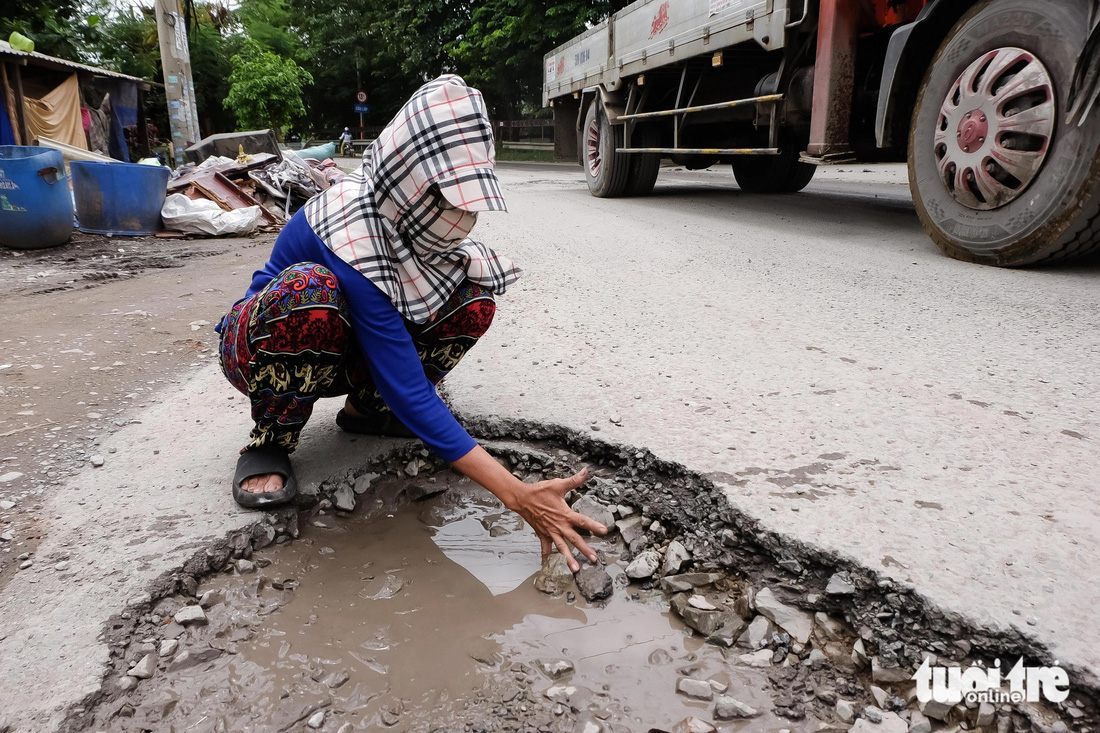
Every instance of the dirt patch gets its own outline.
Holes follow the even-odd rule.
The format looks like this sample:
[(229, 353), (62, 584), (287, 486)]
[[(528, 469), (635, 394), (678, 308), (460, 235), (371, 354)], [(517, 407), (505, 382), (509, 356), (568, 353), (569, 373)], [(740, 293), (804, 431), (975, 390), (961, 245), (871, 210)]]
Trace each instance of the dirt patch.
[[(425, 460), (428, 452), (413, 448), (322, 485), (301, 498), (301, 508), (268, 513), (257, 526), (195, 556), (179, 573), (163, 577), (149, 606), (123, 612), (107, 630), (114, 662), (104, 692), (72, 712), (66, 730), (355, 730), (359, 729), (584, 731), (651, 730), (847, 730), (920, 730), (927, 712), (927, 730), (1046, 731), (1091, 729), (1097, 717), (1091, 692), (1078, 689), (1059, 706), (961, 705), (942, 710), (917, 705), (911, 671), (929, 654), (943, 664), (990, 663), (997, 653), (1046, 662), (1016, 640), (968, 628), (862, 569), (786, 545), (778, 556), (768, 545), (776, 541), (734, 516), (709, 481), (641, 452), (574, 437), (550, 444), (488, 443), (527, 482), (571, 472), (584, 463), (594, 470), (581, 501), (590, 511), (610, 513), (619, 531), (598, 544), (612, 596), (597, 600), (580, 576), (562, 578), (552, 562), (537, 575), (537, 544), (513, 516), (463, 479)], [(649, 552), (657, 558), (649, 573), (636, 567)], [(205, 624), (188, 621), (202, 606)]]

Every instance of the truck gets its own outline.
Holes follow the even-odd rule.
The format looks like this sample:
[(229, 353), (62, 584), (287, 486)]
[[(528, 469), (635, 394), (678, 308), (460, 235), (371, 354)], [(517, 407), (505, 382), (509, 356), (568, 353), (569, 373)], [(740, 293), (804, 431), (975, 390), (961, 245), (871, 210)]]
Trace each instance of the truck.
[(637, 0), (546, 55), (543, 103), (553, 109), (555, 154), (581, 164), (591, 193), (598, 197), (642, 196), (652, 192), (664, 159), (693, 170), (728, 163), (739, 188), (750, 194), (794, 193), (807, 187), (819, 165), (906, 161), (913, 201), (922, 226), (947, 256), (993, 266), (1023, 266), (1084, 256), (1100, 249), (1100, 125), (1095, 110), (1100, 90), (1100, 0)]

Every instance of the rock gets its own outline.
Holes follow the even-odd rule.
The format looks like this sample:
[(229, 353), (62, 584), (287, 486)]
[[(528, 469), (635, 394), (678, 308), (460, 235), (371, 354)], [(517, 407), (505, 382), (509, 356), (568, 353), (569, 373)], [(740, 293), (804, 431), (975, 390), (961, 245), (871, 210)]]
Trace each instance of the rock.
[(879, 708), (884, 708), (886, 704), (886, 701), (890, 696), (888, 692), (880, 687), (871, 684), (870, 688), (870, 692), (876, 703)]
[(554, 700), (564, 699), (567, 700), (577, 692), (577, 688), (574, 686), (556, 685), (550, 687), (542, 694), (549, 699)]
[[(10, 500), (0, 500), (0, 510), (9, 511), (18, 505)], [(20, 473), (8, 473), (0, 477), (0, 482), (7, 482), (24, 475)]]
[(178, 649), (179, 645), (179, 641), (176, 639), (165, 639), (160, 642), (158, 653), (159, 657), (170, 657), (174, 655)]
[(173, 619), (176, 623), (182, 626), (195, 625), (205, 625), (208, 621), (206, 615), (201, 606), (193, 605), (185, 606), (175, 613)]
[(329, 689), (337, 689), (350, 680), (350, 675), (346, 669), (342, 669), (331, 673), (324, 678), (323, 682)]
[(94, 467), (101, 467), (104, 465), (105, 461), (104, 457), (101, 455), (93, 455), (90, 459), (91, 465)]
[(854, 644), (851, 656), (852, 661), (858, 669), (863, 669), (868, 665), (869, 661), (866, 653), (864, 644), (862, 639), (857, 639)]
[(151, 653), (146, 655), (135, 665), (128, 672), (129, 676), (139, 679), (148, 679), (152, 677), (156, 670), (157, 656)]
[(208, 609), (219, 603), (224, 602), (224, 591), (217, 589), (211, 589), (202, 593), (199, 600), (199, 606), (204, 609)]
[(735, 698), (723, 695), (717, 698), (714, 711), (714, 716), (716, 720), (729, 720), (754, 717), (760, 714), (757, 710), (742, 702), (735, 699)]
[(725, 684), (713, 679), (709, 679), (708, 682), (714, 692), (720, 694), (724, 693), (728, 690), (729, 686)]
[(847, 575), (842, 573), (836, 573), (830, 577), (825, 590), (825, 595), (851, 595), (855, 593), (855, 587)]
[(647, 541), (642, 522), (641, 515), (619, 520), (615, 524), (616, 528), (618, 529), (624, 541), (632, 552), (639, 553), (644, 549)]
[(728, 648), (733, 646), (746, 629), (747, 623), (736, 613), (726, 612), (720, 614), (716, 631), (707, 638), (707, 642)]
[(590, 720), (582, 720), (577, 722), (577, 725), (573, 728), (573, 733), (603, 733), (603, 727), (594, 721)]
[(247, 559), (239, 559), (235, 561), (235, 565), (239, 574), (243, 575), (253, 573), (256, 571), (256, 565)]
[(405, 467), (404, 471), (408, 477), (416, 477), (419, 472), (419, 466), (418, 461), (414, 459), (408, 463)]
[(875, 706), (868, 706), (864, 708), (863, 713), (864, 717), (875, 724), (880, 724), (883, 720), (883, 711), (879, 708)]
[(613, 581), (603, 566), (593, 565), (585, 565), (575, 575), (575, 582), (582, 595), (590, 602), (606, 599), (612, 595)]
[(323, 726), (325, 719), (325, 711), (318, 711), (308, 718), (307, 723), (308, 728), (319, 729)]
[(447, 490), (446, 485), (434, 484), (416, 484), (406, 488), (404, 493), (409, 500), (415, 502), (420, 502), (443, 493)]
[(568, 566), (566, 558), (560, 554), (552, 554), (543, 565), (542, 569), (536, 576), (534, 583), (537, 590), (552, 595), (559, 595), (571, 589), (574, 585), (574, 577)]
[[(124, 675), (118, 680), (117, 685), (118, 690), (124, 692), (134, 689), (138, 683), (137, 679), (128, 675)], [(2, 725), (0, 725), (0, 731), (4, 730)]]
[(703, 596), (695, 594), (697, 595), (691, 595), (688, 599), (688, 604), (693, 608), (705, 611), (714, 611), (718, 608), (712, 604)]
[(720, 579), (722, 575), (715, 573), (687, 573), (667, 576), (661, 579), (661, 588), (667, 593), (687, 592), (696, 588), (712, 584)]
[(606, 506), (597, 502), (588, 496), (582, 496), (572, 506), (573, 511), (577, 512), (598, 522), (606, 527), (614, 527), (615, 519), (610, 509)]
[(804, 661), (804, 666), (810, 667), (812, 669), (820, 668), (827, 660), (825, 653), (819, 649), (813, 649)]
[(850, 631), (845, 624), (823, 612), (818, 612), (814, 614), (815, 625), (816, 629), (820, 632), (819, 636), (823, 637), (827, 641), (842, 641)]
[(69, 569), (69, 561), (62, 561), (54, 564), (54, 570), (59, 572), (63, 572)]
[(978, 712), (975, 722), (976, 727), (986, 727), (993, 723), (996, 710), (992, 704), (988, 702), (980, 702)]
[(762, 649), (755, 652), (738, 656), (739, 661), (747, 666), (757, 668), (763, 668), (770, 667), (773, 653), (770, 649)]
[(919, 711), (912, 711), (907, 733), (931, 733), (932, 725), (929, 719)]
[(677, 594), (670, 599), (670, 605), (674, 612), (681, 617), (685, 624), (705, 637), (709, 637), (714, 634), (718, 627), (719, 620), (721, 616), (719, 612), (699, 609), (691, 606), (687, 594)]
[(895, 683), (900, 683), (912, 681), (912, 673), (904, 668), (900, 667), (888, 667), (884, 665), (880, 657), (876, 656), (871, 660), (872, 674), (872, 678), (874, 682)]
[(647, 579), (653, 576), (660, 564), (660, 557), (656, 551), (650, 550), (645, 550), (637, 555), (633, 561), (628, 565), (625, 571), (628, 577), (637, 580), (642, 580)]
[(789, 634), (795, 640), (802, 644), (806, 644), (809, 640), (813, 629), (813, 615), (780, 602), (774, 595), (770, 588), (765, 588), (756, 594), (756, 606), (759, 612)]
[(843, 699), (837, 699), (835, 707), (836, 716), (843, 722), (850, 723), (855, 719), (855, 711), (852, 703)]
[(353, 486), (353, 494), (360, 495), (366, 492), (370, 487), (373, 481), (380, 477), (380, 474), (376, 473), (365, 473), (356, 479)]
[(742, 643), (746, 644), (750, 649), (757, 649), (769, 637), (772, 632), (773, 626), (770, 620), (764, 616), (760, 615), (755, 617), (748, 625), (747, 629), (739, 640)]
[(556, 680), (574, 671), (574, 666), (571, 661), (564, 659), (557, 659), (553, 660), (539, 660), (538, 665), (542, 672), (551, 680)]
[(676, 540), (671, 541), (665, 554), (664, 562), (661, 573), (664, 576), (672, 575), (678, 573), (685, 563), (689, 561), (691, 557), (684, 545)]
[(341, 511), (350, 512), (354, 510), (356, 502), (353, 487), (347, 483), (343, 483), (335, 490), (333, 500), (336, 508)]
[(354, 733), (354, 727), (352, 723), (344, 723), (337, 731), (337, 733)]
[(715, 733), (717, 729), (709, 723), (694, 716), (691, 716), (679, 722), (674, 726), (671, 733)]
[(875, 723), (866, 718), (861, 718), (855, 722), (849, 733), (907, 733), (908, 729), (908, 724), (895, 713), (884, 713), (880, 722)]
[[(25, 475), (21, 472), (17, 472), (13, 471), (0, 475), (0, 483), (9, 483)], [(15, 503), (8, 500), (0, 501), (0, 510), (6, 511), (16, 507)]]
[(942, 703), (932, 699), (927, 702), (921, 703), (919, 705), (920, 712), (926, 717), (945, 722), (953, 706), (951, 703)]
[(714, 692), (708, 681), (695, 679), (688, 677), (681, 677), (677, 683), (677, 691), (689, 697), (708, 701), (713, 699)]
[(14, 536), (12, 531), (8, 530), (0, 534), (0, 541), (9, 542), (13, 540)]

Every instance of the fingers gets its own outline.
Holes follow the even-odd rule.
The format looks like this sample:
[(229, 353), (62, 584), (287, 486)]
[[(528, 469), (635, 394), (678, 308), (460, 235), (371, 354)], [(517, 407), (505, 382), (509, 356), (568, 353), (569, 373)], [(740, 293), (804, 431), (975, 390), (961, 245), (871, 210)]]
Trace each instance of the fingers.
[(538, 536), (540, 541), (541, 549), (541, 558), (544, 563), (550, 556), (552, 549), (551, 541), (545, 535), (539, 534)]
[(566, 558), (567, 564), (571, 572), (576, 573), (580, 568), (579, 564), (574, 557), (566, 541), (560, 536), (556, 535), (552, 535), (553, 541), (559, 552)]
[(586, 466), (572, 476), (561, 480), (558, 486), (558, 489), (563, 497), (570, 491), (580, 487), (587, 480), (588, 474), (588, 470)]
[(564, 534), (565, 539), (578, 550), (593, 564), (598, 564), (598, 557), (595, 551), (574, 531), (570, 530)]
[(606, 535), (609, 530), (606, 526), (587, 516), (573, 511), (569, 519), (572, 525), (600, 535)]

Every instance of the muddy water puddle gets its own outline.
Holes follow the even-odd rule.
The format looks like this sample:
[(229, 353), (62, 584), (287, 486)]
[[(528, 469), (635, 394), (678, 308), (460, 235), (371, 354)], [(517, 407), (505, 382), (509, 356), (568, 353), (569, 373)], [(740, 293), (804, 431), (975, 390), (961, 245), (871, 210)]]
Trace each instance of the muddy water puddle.
[[(146, 650), (159, 654), (159, 671), (98, 715), (102, 729), (171, 731), (412, 730), (670, 731), (691, 715), (726, 730), (818, 730), (819, 720), (783, 720), (772, 713), (773, 684), (764, 671), (738, 661), (745, 649), (724, 649), (692, 636), (659, 591), (629, 586), (621, 541), (596, 540), (616, 589), (609, 600), (589, 604), (573, 590), (555, 597), (536, 590), (533, 580), (540, 569), (539, 543), (532, 532), (485, 491), (455, 473), (443, 472), (417, 482), (417, 493), (442, 492), (412, 504), (400, 500), (410, 481), (387, 477), (373, 486), (365, 508), (350, 516), (324, 511), (305, 522), (300, 540), (266, 549), (206, 582), (197, 590), (206, 607), (206, 625), (166, 626), (177, 642), (147, 639)], [(684, 677), (703, 682), (701, 698), (728, 694), (762, 714), (727, 724), (714, 719), (715, 702), (676, 691)]]

